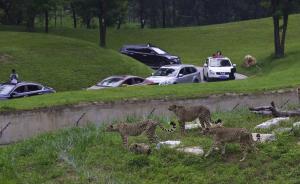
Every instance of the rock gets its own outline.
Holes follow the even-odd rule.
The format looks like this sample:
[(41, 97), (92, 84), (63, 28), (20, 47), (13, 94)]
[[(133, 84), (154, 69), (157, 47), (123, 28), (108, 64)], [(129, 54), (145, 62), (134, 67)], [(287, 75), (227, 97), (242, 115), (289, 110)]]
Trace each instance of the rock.
[(274, 133), (278, 133), (291, 132), (292, 130), (293, 129), (288, 127), (284, 127), (282, 128), (278, 128), (273, 131)]
[(256, 133), (252, 133), (252, 136), (254, 141), (264, 143), (264, 142), (275, 141), (276, 139), (276, 138), (275, 134), (264, 134)]
[(196, 155), (200, 155), (200, 156), (204, 155), (204, 151), (203, 148), (199, 147), (187, 147), (183, 148), (179, 148), (176, 150), (183, 152), (192, 154)]
[(162, 146), (166, 146), (170, 148), (174, 148), (181, 144), (181, 141), (176, 141), (175, 139), (175, 141), (170, 140), (168, 141), (159, 142), (156, 147), (158, 149), (162, 148), (160, 147)]
[(194, 124), (196, 123), (192, 124), (187, 124), (185, 125), (185, 129), (188, 130), (192, 129), (201, 128), (201, 125), (199, 124)]
[(293, 123), (293, 127), (298, 128), (300, 128), (300, 122), (295, 122), (297, 123)]
[(280, 122), (289, 120), (291, 118), (287, 117), (277, 117), (279, 118), (274, 118), (258, 125), (254, 128), (266, 129), (271, 127), (272, 126), (278, 125)]

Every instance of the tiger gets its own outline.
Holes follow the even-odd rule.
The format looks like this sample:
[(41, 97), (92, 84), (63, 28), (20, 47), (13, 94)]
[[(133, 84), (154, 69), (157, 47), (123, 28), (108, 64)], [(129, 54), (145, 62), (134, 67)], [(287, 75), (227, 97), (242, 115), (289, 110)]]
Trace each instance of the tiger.
[(210, 110), (206, 107), (201, 105), (197, 106), (187, 107), (175, 105), (170, 105), (172, 106), (169, 106), (168, 110), (171, 111), (177, 116), (179, 125), (180, 127), (181, 134), (184, 135), (185, 133), (185, 123), (188, 122), (195, 121), (193, 120), (199, 119), (202, 129), (203, 129), (206, 127), (210, 127), (211, 125), (211, 115)]
[(244, 128), (228, 128), (224, 127), (220, 124), (221, 125), (217, 125), (214, 127), (207, 128), (203, 131), (205, 135), (213, 135), (213, 140), (214, 140), (212, 145), (208, 152), (205, 155), (205, 157), (208, 157), (212, 151), (220, 146), (221, 146), (222, 150), (220, 154), (225, 155), (225, 151), (226, 143), (236, 142), (240, 144), (240, 148), (242, 149), (243, 155), (242, 159), (239, 161), (244, 161), (246, 158), (248, 150), (255, 151), (257, 150), (256, 146), (251, 133), (246, 129)]
[(123, 142), (123, 146), (128, 149), (128, 137), (131, 136), (138, 136), (145, 132), (148, 139), (150, 143), (158, 143), (158, 138), (156, 134), (155, 135), (156, 127), (159, 126), (163, 131), (167, 132), (171, 132), (175, 131), (176, 127), (176, 125), (173, 121), (169, 124), (172, 125), (172, 129), (167, 129), (162, 126), (160, 122), (155, 121), (151, 120), (145, 120), (140, 122), (132, 124), (133, 123), (119, 123), (115, 125), (111, 124), (108, 125), (106, 129), (107, 132), (119, 132), (121, 136)]

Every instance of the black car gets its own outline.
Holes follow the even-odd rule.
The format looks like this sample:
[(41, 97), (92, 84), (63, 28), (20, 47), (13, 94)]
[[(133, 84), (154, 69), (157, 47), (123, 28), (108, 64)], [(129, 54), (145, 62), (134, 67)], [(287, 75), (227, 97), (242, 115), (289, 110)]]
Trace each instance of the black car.
[(173, 64), (181, 64), (180, 58), (178, 56), (174, 56), (169, 54), (165, 51), (153, 45), (149, 44), (145, 45), (125, 45), (121, 48), (120, 52), (133, 58), (149, 66), (154, 69), (157, 69), (161, 67), (161, 66)]
[(55, 93), (55, 90), (49, 87), (46, 87), (42, 85), (37, 83), (27, 82), (20, 82), (16, 84), (6, 83), (0, 85), (0, 100), (16, 98), (26, 97), (30, 96), (46, 94), (51, 93)]

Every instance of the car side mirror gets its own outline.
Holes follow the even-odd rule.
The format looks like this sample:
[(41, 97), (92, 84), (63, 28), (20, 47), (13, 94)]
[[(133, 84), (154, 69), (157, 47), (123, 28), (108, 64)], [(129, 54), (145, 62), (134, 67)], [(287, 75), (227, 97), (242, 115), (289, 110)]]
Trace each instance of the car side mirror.
[(233, 67), (236, 67), (238, 65), (234, 64), (233, 63)]
[(205, 63), (204, 66), (205, 67), (209, 66)]
[(179, 78), (183, 77), (184, 75), (183, 74), (179, 74), (178, 77)]

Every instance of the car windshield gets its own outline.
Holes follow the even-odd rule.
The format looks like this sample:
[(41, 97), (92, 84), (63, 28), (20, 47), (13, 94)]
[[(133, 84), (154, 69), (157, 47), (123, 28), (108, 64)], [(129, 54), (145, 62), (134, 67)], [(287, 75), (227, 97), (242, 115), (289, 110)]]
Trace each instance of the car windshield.
[(154, 76), (168, 76), (172, 77), (176, 76), (176, 70), (175, 70), (171, 68), (161, 68), (157, 70), (153, 75)]
[(226, 67), (231, 66), (231, 64), (229, 60), (225, 59), (215, 59), (210, 61), (210, 66), (213, 67)]
[(15, 86), (13, 85), (3, 85), (1, 86), (0, 87), (0, 95), (7, 95), (12, 91)]
[(105, 79), (99, 83), (98, 82), (97, 86), (108, 87), (114, 87), (118, 86), (118, 84), (124, 79), (122, 78), (114, 77), (116, 78), (111, 78)]
[(152, 49), (158, 54), (168, 54), (166, 52), (158, 48), (154, 47)]

